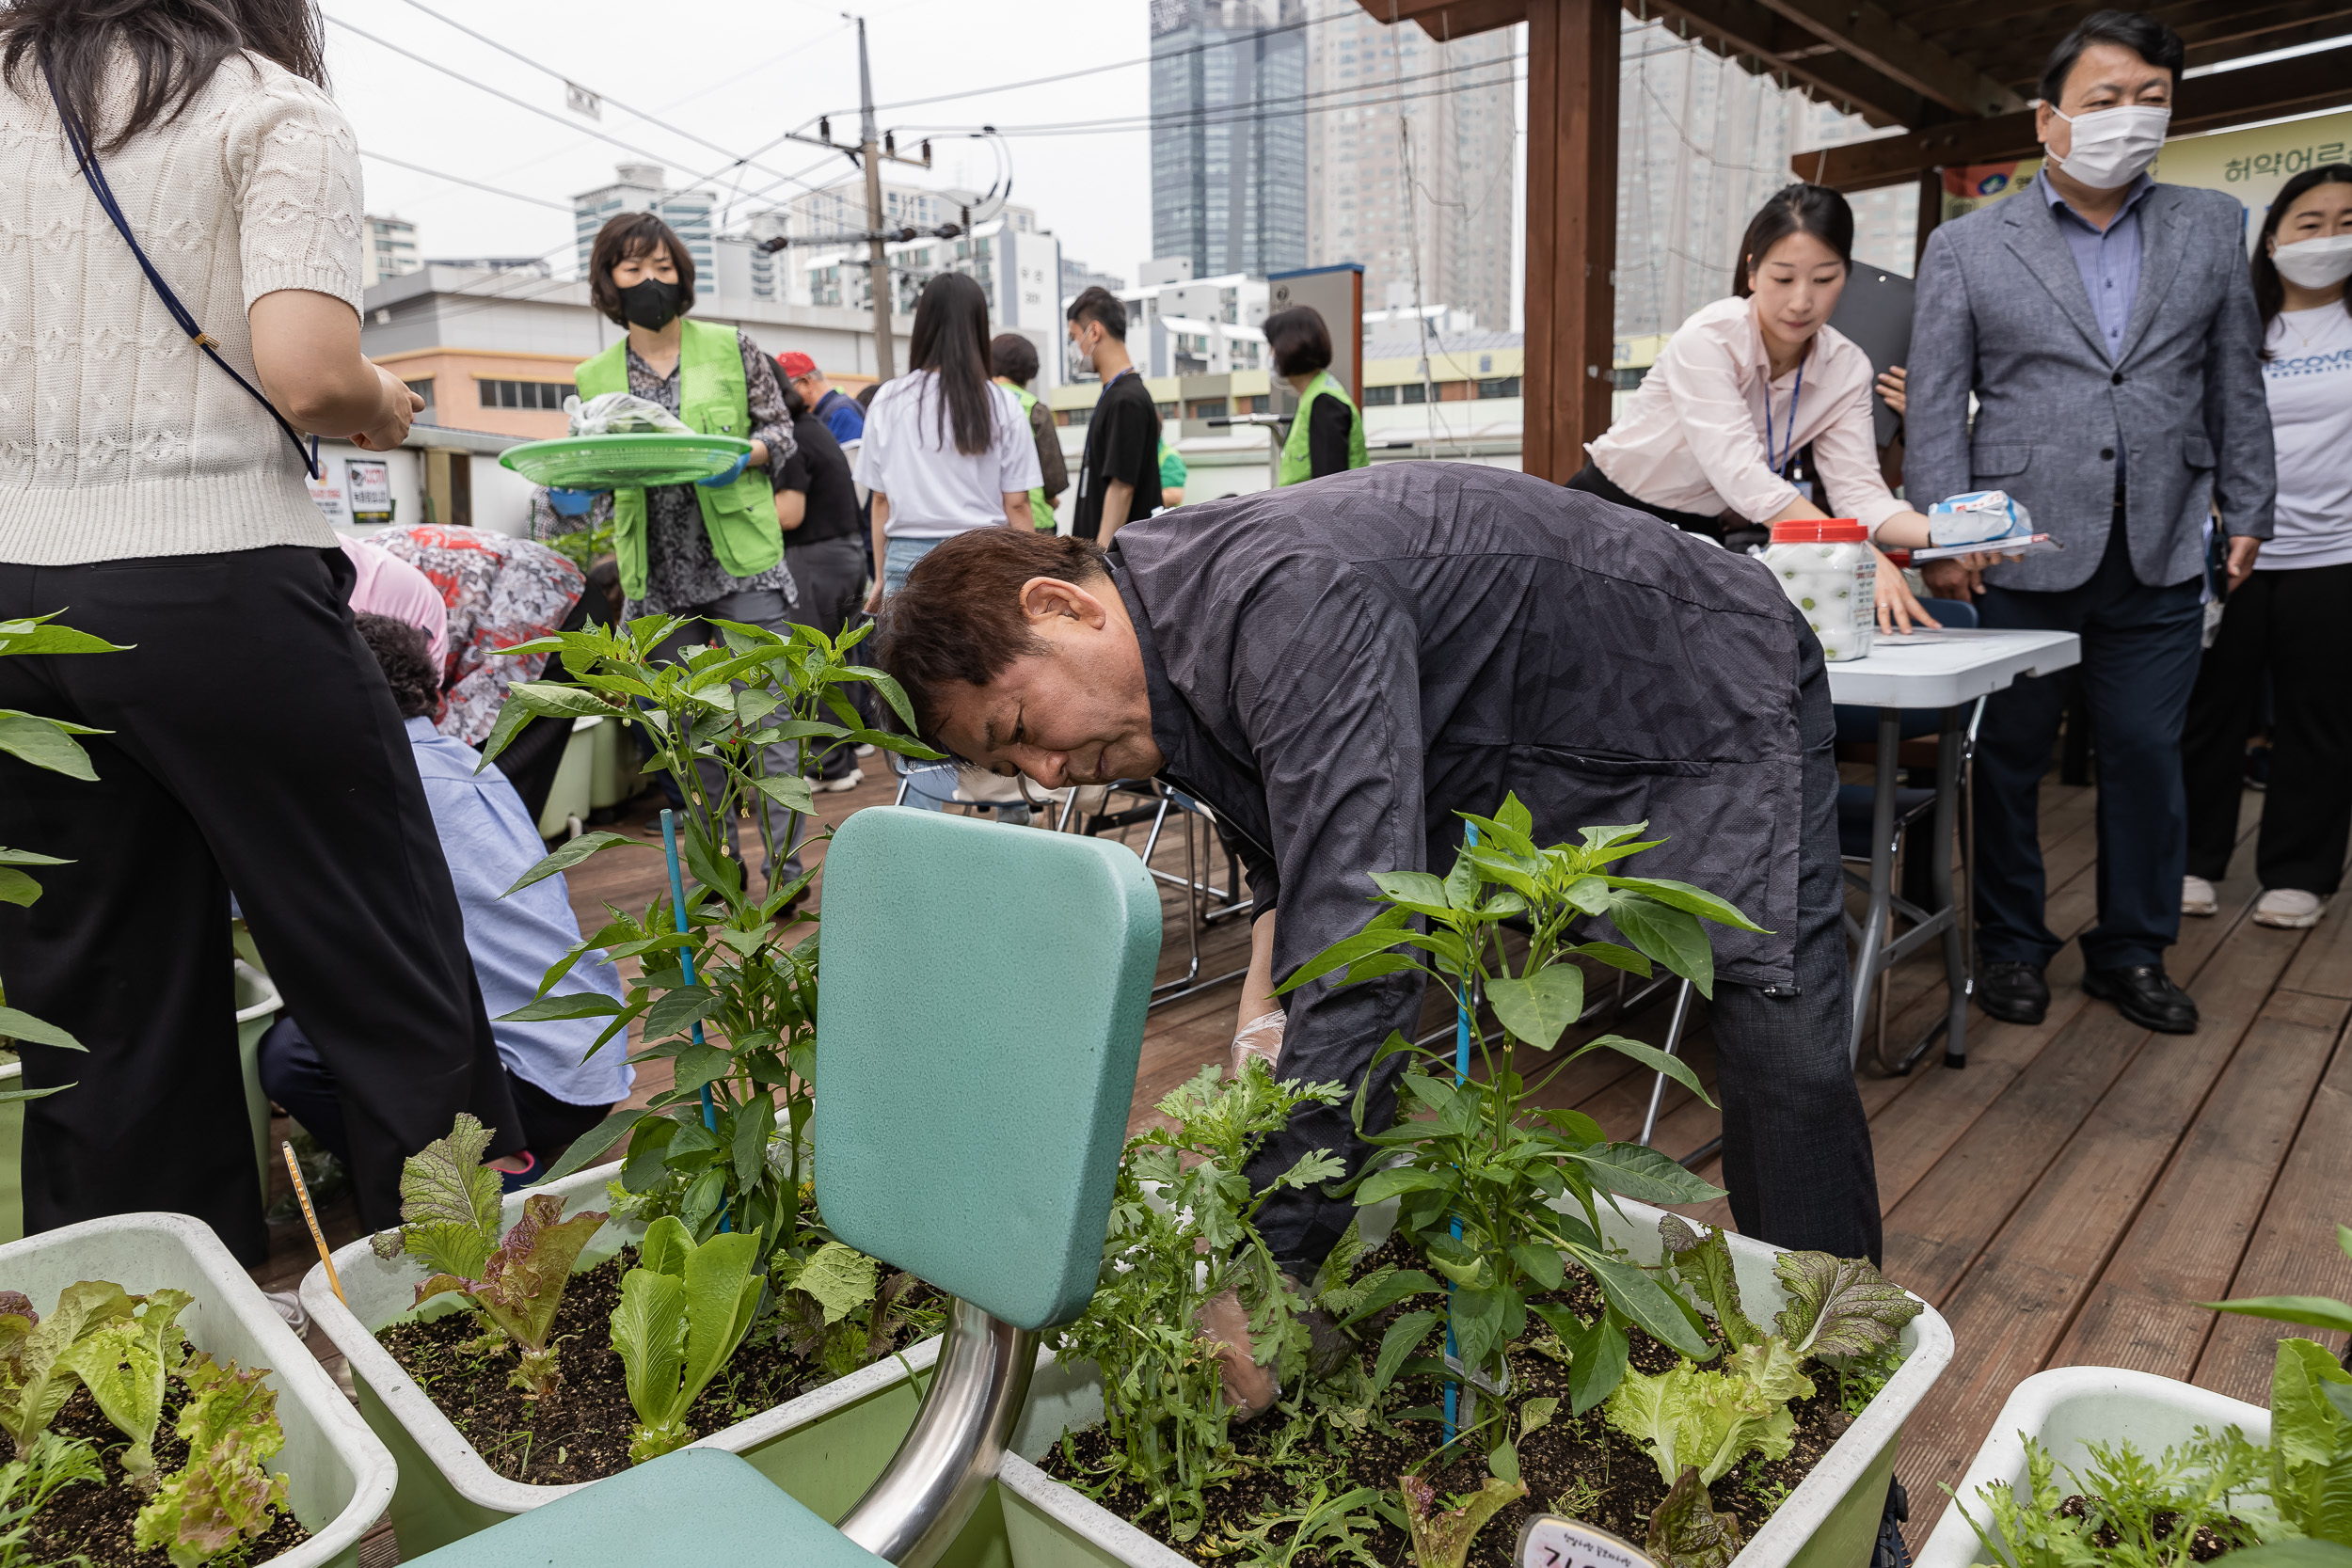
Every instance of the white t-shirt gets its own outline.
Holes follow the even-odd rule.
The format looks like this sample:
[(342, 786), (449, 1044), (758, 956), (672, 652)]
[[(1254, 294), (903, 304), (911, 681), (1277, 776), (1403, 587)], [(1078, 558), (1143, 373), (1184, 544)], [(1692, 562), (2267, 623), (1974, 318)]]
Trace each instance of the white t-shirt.
[(1041, 483), (1041, 472), (1030, 428), (1012, 394), (993, 382), (986, 385), (993, 419), (989, 450), (970, 456), (956, 451), (951, 415), (942, 404), (936, 372), (914, 372), (883, 384), (868, 409), (855, 472), (860, 484), (888, 499), (888, 537), (938, 538), (1006, 523), (1004, 494), (1025, 492)]
[(2299, 569), (2352, 562), (2352, 315), (2341, 301), (2314, 309), (2281, 313), (2273, 321), (2266, 342), (2274, 356), (2263, 365), (2268, 408), (2273, 422), (2278, 483), (2274, 537), (2264, 544), (2257, 557), (2257, 569)]

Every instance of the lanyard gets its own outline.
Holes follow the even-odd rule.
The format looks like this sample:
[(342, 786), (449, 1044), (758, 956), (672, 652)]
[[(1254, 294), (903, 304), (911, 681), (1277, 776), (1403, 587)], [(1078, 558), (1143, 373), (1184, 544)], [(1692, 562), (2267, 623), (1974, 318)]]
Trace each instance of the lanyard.
[(1767, 384), (1765, 411), (1767, 461), (1776, 475), (1785, 479), (1788, 467), (1792, 460), (1798, 402), (1802, 392), (1804, 367), (1802, 360), (1798, 366), (1788, 415), (1788, 437), (1775, 463), (1773, 455), (1774, 438), (1771, 404), (1771, 386)]

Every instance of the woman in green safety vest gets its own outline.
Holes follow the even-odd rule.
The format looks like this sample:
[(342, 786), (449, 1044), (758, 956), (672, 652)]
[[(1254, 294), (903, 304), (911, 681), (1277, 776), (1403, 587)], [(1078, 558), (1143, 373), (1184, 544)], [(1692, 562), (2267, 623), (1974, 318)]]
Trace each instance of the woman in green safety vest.
[(1301, 400), (1280, 454), (1277, 484), (1286, 486), (1368, 465), (1361, 418), (1344, 389), (1327, 373), (1333, 354), (1328, 331), (1319, 312), (1303, 305), (1277, 312), (1265, 319), (1263, 328), (1277, 372), (1295, 388)]
[(1053, 531), (1057, 528), (1057, 504), (1068, 485), (1067, 465), (1049, 409), (1026, 388), (1040, 372), (1040, 361), (1036, 346), (1024, 335), (1009, 332), (997, 335), (990, 343), (991, 378), (1012, 393), (1029, 425), (1039, 459), (1042, 483), (1027, 492), (1033, 523), (1040, 531)]
[[(599, 492), (552, 490), (533, 499), (534, 535), (543, 538), (611, 523), (627, 619), (653, 613), (684, 617), (656, 654), (673, 659), (714, 638), (711, 620), (740, 621), (787, 634), (799, 594), (785, 560), (770, 474), (794, 452), (793, 426), (771, 359), (753, 340), (732, 328), (691, 321), (695, 277), (691, 257), (670, 228), (654, 214), (630, 212), (607, 221), (594, 242), (588, 268), (592, 303), (627, 336), (580, 367), (575, 376), (581, 400), (624, 391), (662, 406), (697, 432), (748, 438), (752, 448), (732, 470), (694, 484)], [(775, 863), (767, 867), (771, 886), (798, 877), (793, 815), (764, 799)], [(770, 772), (792, 771), (792, 747), (777, 746), (766, 759)], [(724, 783), (713, 764), (706, 782), (715, 795)], [(730, 819), (725, 832), (733, 847), (737, 830)]]

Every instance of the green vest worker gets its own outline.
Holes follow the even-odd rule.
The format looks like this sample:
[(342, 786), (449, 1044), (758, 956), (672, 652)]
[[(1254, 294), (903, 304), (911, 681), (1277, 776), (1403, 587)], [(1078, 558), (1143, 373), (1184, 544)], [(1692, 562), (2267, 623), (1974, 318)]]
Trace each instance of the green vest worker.
[(1030, 428), (1039, 457), (1041, 484), (1027, 491), (1033, 523), (1039, 531), (1050, 532), (1057, 529), (1057, 503), (1068, 484), (1067, 467), (1050, 412), (1026, 387), (1039, 374), (1040, 361), (1034, 343), (1019, 333), (1003, 333), (994, 338), (990, 344), (992, 377), (1014, 395)]
[(1163, 444), (1160, 453), (1159, 467), (1162, 489), (1162, 510), (1183, 502), (1183, 489), (1188, 478), (1188, 467), (1177, 449)]
[(1327, 328), (1318, 311), (1303, 305), (1274, 313), (1263, 324), (1277, 372), (1298, 392), (1301, 400), (1280, 455), (1277, 484), (1287, 486), (1368, 465), (1361, 418), (1343, 388), (1327, 373), (1333, 354)]
[[(592, 244), (588, 270), (592, 304), (626, 332), (626, 339), (581, 365), (575, 377), (582, 399), (624, 391), (672, 412), (691, 431), (746, 439), (751, 449), (737, 468), (699, 483), (618, 489), (605, 494), (554, 489), (533, 502), (533, 532), (540, 538), (598, 527), (610, 515), (627, 619), (659, 614), (679, 618), (655, 652), (656, 662), (675, 661), (717, 638), (711, 623), (729, 620), (788, 634), (801, 596), (785, 556), (771, 472), (783, 470), (797, 446), (774, 360), (736, 329), (691, 321), (695, 279), (691, 256), (666, 224), (649, 213), (626, 213), (609, 219)], [(781, 801), (764, 798), (762, 867), (771, 888), (798, 878), (795, 816)], [(798, 768), (791, 744), (779, 742), (765, 751), (769, 776), (788, 776)], [(718, 764), (705, 760), (702, 776), (711, 798), (722, 784)], [(730, 850), (737, 848), (738, 826), (732, 817), (723, 826)]]

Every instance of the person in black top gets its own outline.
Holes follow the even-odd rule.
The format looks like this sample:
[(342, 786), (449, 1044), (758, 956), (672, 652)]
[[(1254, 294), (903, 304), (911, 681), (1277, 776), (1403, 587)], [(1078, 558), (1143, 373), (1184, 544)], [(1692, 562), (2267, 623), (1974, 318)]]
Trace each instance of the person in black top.
[(1072, 533), (1108, 546), (1120, 525), (1153, 514), (1160, 506), (1159, 458), (1161, 425), (1158, 410), (1124, 346), (1125, 310), (1120, 299), (1098, 285), (1081, 292), (1068, 309), (1069, 338), (1104, 384), (1090, 419), (1079, 471)]
[[(811, 410), (797, 389), (787, 386), (784, 401), (793, 419), (796, 449), (775, 476), (775, 507), (786, 546), (786, 561), (802, 594), (791, 619), (831, 636), (840, 636), (865, 594), (866, 569), (859, 504), (850, 463), (826, 421)], [(821, 758), (818, 791), (846, 791), (863, 781), (850, 750), (840, 747)]]

